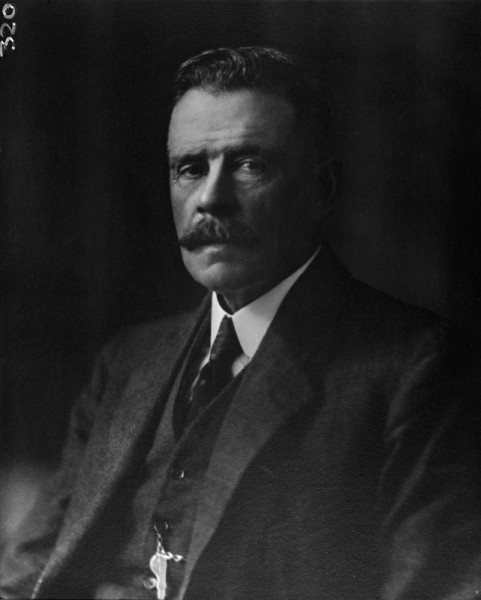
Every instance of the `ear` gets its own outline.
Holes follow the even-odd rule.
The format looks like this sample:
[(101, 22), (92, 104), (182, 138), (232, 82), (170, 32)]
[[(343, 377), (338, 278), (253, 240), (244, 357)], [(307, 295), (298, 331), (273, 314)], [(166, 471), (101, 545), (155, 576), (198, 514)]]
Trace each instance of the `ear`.
[(328, 159), (326, 160), (320, 160), (317, 169), (317, 178), (318, 192), (316, 212), (319, 220), (323, 219), (331, 209), (334, 203), (340, 195), (342, 186), (342, 170), (340, 160)]

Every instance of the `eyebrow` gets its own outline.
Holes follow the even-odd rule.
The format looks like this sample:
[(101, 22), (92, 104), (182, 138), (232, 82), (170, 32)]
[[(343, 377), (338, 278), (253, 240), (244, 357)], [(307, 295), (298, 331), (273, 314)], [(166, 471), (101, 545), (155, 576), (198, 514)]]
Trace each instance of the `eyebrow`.
[(168, 157), (170, 163), (188, 162), (191, 161), (205, 160), (207, 158), (207, 154), (205, 150), (197, 152), (188, 152), (183, 154), (181, 153), (174, 155)]
[[(225, 149), (224, 152), (227, 158), (235, 158), (244, 155), (255, 155), (274, 156), (278, 153), (273, 149), (268, 147), (264, 147), (258, 144), (240, 144), (237, 146), (232, 146)], [(208, 152), (204, 149), (197, 152), (190, 152), (174, 154), (169, 157), (169, 163), (173, 164), (183, 162), (206, 160), (208, 156)]]

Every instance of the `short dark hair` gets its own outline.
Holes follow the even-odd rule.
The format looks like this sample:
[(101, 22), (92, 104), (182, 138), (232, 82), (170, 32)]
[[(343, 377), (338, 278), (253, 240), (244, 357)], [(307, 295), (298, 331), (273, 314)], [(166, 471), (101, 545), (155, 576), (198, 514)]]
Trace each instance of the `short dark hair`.
[(300, 121), (304, 126), (317, 154), (323, 156), (329, 146), (330, 111), (324, 100), (321, 85), (311, 68), (294, 56), (273, 48), (254, 46), (247, 47), (210, 49), (187, 60), (179, 67), (174, 81), (172, 109), (188, 90), (199, 88), (213, 93), (245, 89), (257, 89), (283, 96), (292, 104)]

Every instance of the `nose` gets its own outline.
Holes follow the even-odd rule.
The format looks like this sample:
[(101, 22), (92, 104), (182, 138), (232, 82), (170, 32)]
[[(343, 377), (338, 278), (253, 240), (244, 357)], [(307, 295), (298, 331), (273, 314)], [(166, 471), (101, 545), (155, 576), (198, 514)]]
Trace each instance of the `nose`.
[(210, 164), (208, 173), (205, 178), (199, 192), (197, 203), (197, 210), (200, 212), (214, 213), (226, 211), (232, 206), (234, 197), (232, 183), (230, 176), (222, 162)]

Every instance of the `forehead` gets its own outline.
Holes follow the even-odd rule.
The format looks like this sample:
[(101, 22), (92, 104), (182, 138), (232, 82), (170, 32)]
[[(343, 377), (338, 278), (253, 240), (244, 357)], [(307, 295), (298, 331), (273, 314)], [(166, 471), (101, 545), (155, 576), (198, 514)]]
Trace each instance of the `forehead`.
[(174, 107), (171, 117), (168, 141), (169, 154), (181, 154), (186, 152), (219, 151), (227, 147), (247, 144), (276, 148), (292, 143), (292, 135), (296, 125), (295, 111), (290, 102), (281, 96), (257, 90), (240, 90), (224, 92), (212, 92), (199, 89), (192, 89), (187, 92)]

